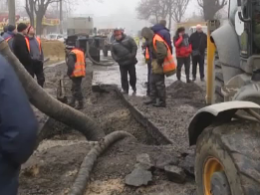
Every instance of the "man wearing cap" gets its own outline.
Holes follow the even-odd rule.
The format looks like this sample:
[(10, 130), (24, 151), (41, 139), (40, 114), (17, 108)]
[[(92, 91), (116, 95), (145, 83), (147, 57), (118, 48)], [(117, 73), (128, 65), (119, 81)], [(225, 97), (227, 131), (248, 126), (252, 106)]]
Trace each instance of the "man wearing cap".
[(29, 24), (27, 31), (27, 36), (25, 37), (27, 42), (28, 44), (29, 42), (30, 53), (32, 60), (32, 70), (31, 74), (33, 77), (36, 76), (38, 84), (42, 87), (44, 86), (45, 78), (43, 67), (44, 59), (44, 57), (41, 44), (41, 40), (37, 37), (35, 37), (35, 32), (34, 28), (30, 25)]
[(12, 47), (13, 39), (17, 32), (16, 29), (16, 27), (12, 25), (8, 25), (7, 30), (3, 35), (4, 40), (7, 41), (10, 48), (12, 51)]
[(120, 29), (115, 29), (114, 32), (115, 41), (112, 42), (112, 47), (111, 51), (113, 59), (119, 64), (121, 76), (121, 83), (123, 91), (124, 94), (128, 94), (129, 92), (128, 73), (130, 77), (130, 84), (134, 93), (136, 93), (136, 71), (135, 66), (138, 61), (137, 62), (136, 56), (137, 50), (137, 46), (133, 38), (130, 37), (125, 35)]
[[(84, 101), (81, 88), (82, 79), (86, 76), (86, 64), (85, 55), (83, 51), (79, 48), (72, 46), (67, 45), (66, 48), (66, 62), (68, 67), (67, 72), (68, 77), (71, 79), (72, 83), (71, 91), (72, 93), (72, 98), (69, 104), (72, 107), (74, 107), (79, 110), (83, 108), (84, 106)], [(77, 106), (74, 104), (78, 103)]]
[(204, 81), (204, 67), (205, 55), (205, 51), (207, 47), (207, 35), (202, 31), (202, 27), (199, 23), (196, 27), (196, 32), (193, 33), (190, 37), (189, 41), (192, 47), (192, 69), (193, 81), (197, 80), (196, 79), (197, 69), (197, 64), (199, 64), (199, 68), (200, 76), (201, 81)]
[(20, 23), (17, 27), (17, 31), (18, 31), (17, 35), (14, 37), (13, 42), (13, 51), (16, 56), (30, 74), (33, 76), (33, 71), (32, 64), (33, 66), (33, 61), (31, 57), (28, 45), (26, 39), (26, 37), (28, 29), (27, 25), (23, 23)]

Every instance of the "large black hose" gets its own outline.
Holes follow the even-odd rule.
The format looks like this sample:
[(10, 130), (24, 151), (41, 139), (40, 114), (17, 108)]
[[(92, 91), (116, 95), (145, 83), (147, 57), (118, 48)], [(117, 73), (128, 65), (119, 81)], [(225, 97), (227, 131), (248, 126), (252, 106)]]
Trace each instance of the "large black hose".
[(86, 189), (88, 178), (89, 180), (90, 173), (98, 156), (112, 144), (119, 140), (120, 140), (126, 137), (130, 137), (134, 138), (132, 135), (126, 132), (122, 131), (116, 131), (112, 133), (111, 133), (103, 138), (99, 143), (99, 144), (90, 150), (90, 151), (84, 159), (82, 163), (76, 179), (71, 189), (70, 195), (84, 195)]
[(4, 39), (0, 37), (0, 52), (10, 64), (12, 66), (20, 80), (24, 88), (31, 103), (42, 112), (56, 120), (61, 122), (77, 130), (83, 134), (87, 139), (96, 141), (101, 139), (105, 135), (101, 128), (89, 117), (81, 112), (78, 111), (62, 103), (54, 98), (50, 95), (42, 88), (41, 88), (29, 74), (23, 66), (11, 51), (7, 43)]

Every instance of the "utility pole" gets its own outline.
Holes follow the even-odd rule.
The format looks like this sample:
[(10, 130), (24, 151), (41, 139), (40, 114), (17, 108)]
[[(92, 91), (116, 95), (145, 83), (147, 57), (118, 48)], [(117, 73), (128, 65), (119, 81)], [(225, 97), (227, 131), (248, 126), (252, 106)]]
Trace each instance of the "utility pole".
[(9, 25), (14, 25), (14, 26), (16, 25), (15, 16), (15, 0), (8, 0), (8, 7), (9, 15), (8, 17), (9, 21)]
[(60, 0), (60, 34), (63, 34), (63, 24), (62, 26), (63, 22), (63, 5), (62, 0)]

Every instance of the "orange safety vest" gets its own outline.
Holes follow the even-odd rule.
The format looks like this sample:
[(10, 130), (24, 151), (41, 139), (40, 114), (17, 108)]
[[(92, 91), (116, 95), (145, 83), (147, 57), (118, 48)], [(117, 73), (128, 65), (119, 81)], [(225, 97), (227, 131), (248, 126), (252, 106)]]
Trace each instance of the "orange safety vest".
[(76, 61), (73, 72), (71, 76), (74, 77), (84, 77), (86, 74), (86, 65), (84, 52), (81, 51), (81, 50), (74, 48), (76, 49), (72, 49), (72, 51), (70, 51), (76, 55)]
[(163, 65), (163, 71), (166, 76), (170, 76), (175, 74), (176, 70), (176, 65), (174, 61), (174, 59), (171, 53), (171, 50), (170, 50), (168, 45), (167, 44), (160, 36), (156, 34), (153, 39), (153, 45), (155, 49), (156, 50), (157, 50), (156, 41), (159, 41), (164, 43), (167, 48), (167, 55), (164, 60)]
[(7, 42), (14, 37), (11, 36), (9, 37), (5, 40)]
[[(25, 37), (26, 44), (29, 52), (30, 52), (30, 47), (29, 38), (27, 37)], [(39, 37), (36, 37), (37, 42), (38, 42), (39, 48), (40, 54), (41, 52), (41, 42)]]
[(145, 52), (145, 59), (147, 60), (151, 59), (150, 58), (148, 47), (146, 47)]

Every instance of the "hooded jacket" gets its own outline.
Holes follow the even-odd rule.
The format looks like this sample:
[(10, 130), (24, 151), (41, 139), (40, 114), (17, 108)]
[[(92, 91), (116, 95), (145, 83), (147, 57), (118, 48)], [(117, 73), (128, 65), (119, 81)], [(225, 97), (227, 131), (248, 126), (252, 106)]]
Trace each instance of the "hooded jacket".
[(135, 65), (137, 62), (136, 56), (137, 52), (137, 47), (136, 43), (133, 38), (130, 37), (123, 34), (122, 39), (118, 41), (118, 40), (113, 41), (111, 51), (113, 59), (121, 66), (131, 65)]
[(9, 39), (8, 44), (12, 51), (12, 47), (13, 39), (15, 35), (13, 32), (8, 31), (4, 33), (2, 37), (6, 40), (9, 38), (12, 38), (10, 39)]
[(146, 39), (149, 52), (151, 56), (151, 60), (152, 72), (154, 74), (164, 74), (162, 64), (164, 60), (167, 55), (167, 47), (164, 42), (158, 41), (155, 42), (157, 49), (156, 51), (153, 45), (154, 32), (150, 29), (149, 28), (145, 28), (142, 30), (142, 34), (145, 39)]
[(186, 57), (190, 56), (190, 55), (192, 51), (191, 44), (189, 42), (189, 36), (186, 34), (185, 34), (182, 36), (176, 35), (174, 38), (174, 43), (176, 50), (176, 57)]
[(155, 25), (151, 28), (155, 34), (157, 34), (161, 36), (168, 45), (171, 51), (172, 54), (172, 49), (171, 36), (169, 30), (167, 28), (160, 24), (157, 24)]
[(32, 153), (34, 149), (37, 137), (38, 125), (37, 120), (34, 114), (27, 97), (25, 92), (19, 80), (12, 67), (0, 53), (0, 118), (1, 122), (0, 131), (0, 192), (1, 195), (17, 195), (19, 174), (20, 166), (29, 158)]

